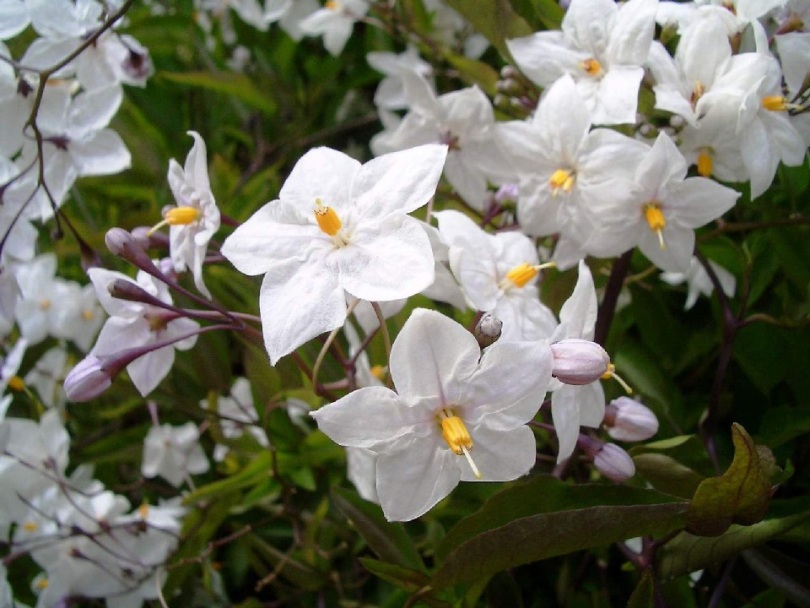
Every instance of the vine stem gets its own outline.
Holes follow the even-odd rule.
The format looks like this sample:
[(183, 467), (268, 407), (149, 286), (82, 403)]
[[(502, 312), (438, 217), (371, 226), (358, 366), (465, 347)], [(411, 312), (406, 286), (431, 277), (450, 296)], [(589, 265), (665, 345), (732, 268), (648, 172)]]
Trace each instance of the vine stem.
[(605, 290), (603, 300), (599, 308), (595, 328), (594, 341), (603, 346), (606, 341), (613, 318), (615, 314), (618, 298), (629, 270), (633, 249), (631, 249), (618, 258), (614, 263)]

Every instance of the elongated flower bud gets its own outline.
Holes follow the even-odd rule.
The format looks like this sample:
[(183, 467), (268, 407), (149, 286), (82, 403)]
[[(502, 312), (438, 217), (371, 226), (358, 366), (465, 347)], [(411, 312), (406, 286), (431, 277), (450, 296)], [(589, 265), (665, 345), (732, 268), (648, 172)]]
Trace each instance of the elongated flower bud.
[(588, 457), (592, 460), (594, 465), (601, 474), (609, 479), (618, 482), (626, 481), (635, 475), (635, 465), (629, 454), (619, 446), (611, 443), (606, 443), (586, 435), (580, 435), (577, 444)]
[(626, 396), (622, 396), (612, 401), (606, 406), (604, 424), (609, 435), (614, 439), (621, 441), (642, 441), (648, 439), (657, 433), (659, 426), (658, 419), (651, 410), (639, 402)]
[(64, 382), (64, 388), (68, 398), (75, 402), (82, 402), (91, 400), (105, 392), (112, 385), (112, 379), (119, 370), (110, 370), (105, 368), (105, 362), (93, 355), (89, 355), (79, 362), (68, 374)]
[(568, 338), (551, 345), (553, 361), (552, 375), (564, 383), (574, 385), (582, 385), (589, 384), (599, 379), (608, 369), (610, 358), (604, 349), (598, 344), (592, 341), (574, 338)]

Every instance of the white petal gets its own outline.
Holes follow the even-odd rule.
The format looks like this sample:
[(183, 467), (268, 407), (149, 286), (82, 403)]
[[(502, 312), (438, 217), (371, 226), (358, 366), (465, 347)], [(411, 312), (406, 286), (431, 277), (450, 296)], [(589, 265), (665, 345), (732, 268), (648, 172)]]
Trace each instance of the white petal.
[[(470, 453), (483, 478), (479, 480), (465, 461), (460, 461), (462, 481), (510, 481), (528, 473), (535, 464), (537, 451), (534, 435), (530, 428), (524, 425), (508, 431), (494, 430), (485, 424), (470, 431), (474, 445)], [(457, 456), (459, 460), (465, 456)]]
[(437, 433), (437, 424), (433, 414), (430, 410), (418, 406), (410, 407), (403, 402), (396, 393), (386, 387), (374, 386), (359, 389), (311, 413), (312, 417), (317, 421), (319, 429), (340, 445), (359, 448), (373, 448), (377, 452), (388, 452), (396, 440), (406, 435), (410, 435), (415, 438)]
[(597, 299), (592, 274), (585, 262), (581, 261), (578, 268), (579, 276), (573, 292), (563, 305), (560, 311), (560, 321), (566, 325), (567, 329), (566, 337), (592, 340), (597, 313)]
[(240, 272), (250, 275), (262, 274), (280, 264), (294, 260), (301, 262), (311, 257), (316, 249), (326, 251), (332, 247), (331, 240), (315, 225), (313, 212), (308, 209), (306, 215), (286, 201), (276, 200), (266, 204), (232, 233), (223, 243), (221, 252)]
[(639, 86), (644, 74), (643, 68), (634, 66), (614, 66), (606, 72), (599, 85), (597, 102), (593, 112), (593, 124), (635, 124)]
[(557, 462), (559, 463), (571, 456), (574, 450), (579, 435), (580, 419), (580, 412), (576, 404), (578, 387), (570, 385), (564, 385), (552, 393), (551, 402), (552, 419), (558, 439), (559, 447)]
[(408, 521), (416, 518), (425, 513), (451, 492), (459, 482), (461, 475), (461, 463), (457, 462), (458, 456), (449, 449), (437, 432), (429, 440), (421, 441), (397, 453), (380, 455), (377, 461), (377, 491), (384, 514), (389, 521)]
[(119, 134), (110, 129), (103, 129), (87, 139), (78, 141), (71, 141), (68, 145), (69, 152), (80, 176), (105, 175), (117, 173), (131, 166), (131, 156)]
[(265, 276), (261, 287), (259, 304), (265, 344), (272, 366), (282, 357), (316, 336), (342, 326), (346, 317), (346, 307), (344, 291), (338, 284), (337, 276), (320, 262), (302, 264), (293, 260), (270, 269)]
[(596, 381), (592, 383), (578, 387), (577, 396), (577, 405), (580, 411), (580, 425), (589, 427), (597, 428), (601, 425), (604, 418), (605, 406), (605, 397), (603, 388), (600, 381)]
[(442, 172), (447, 152), (447, 146), (436, 144), (429, 144), (377, 157), (363, 165), (357, 173), (353, 182), (351, 195), (363, 218), (381, 218), (393, 212), (409, 213), (425, 205), (435, 193), (437, 184)]
[(619, 63), (629, 65), (642, 65), (647, 59), (655, 28), (655, 15), (658, 2), (654, 0), (630, 0), (620, 7), (614, 26), (610, 33), (610, 40), (608, 45), (607, 54), (612, 64)]
[(350, 201), (351, 186), (361, 164), (344, 153), (325, 147), (311, 149), (296, 163), (279, 194), (279, 198), (290, 205), (301, 213), (313, 213), (316, 198), (322, 198), (323, 205), (334, 207), (340, 216), (341, 211)]
[(340, 285), (353, 296), (369, 301), (389, 301), (412, 296), (429, 286), (434, 280), (434, 264), (433, 253), (428, 237), (418, 221), (405, 215), (392, 215), (374, 225), (363, 225), (352, 237), (352, 243), (336, 252), (335, 256), (338, 261)]
[(175, 350), (173, 346), (167, 346), (148, 353), (129, 364), (127, 370), (134, 385), (144, 397), (153, 391), (171, 370), (175, 356)]
[(409, 402), (419, 399), (426, 401), (426, 406), (460, 403), (463, 385), (477, 367), (480, 349), (473, 335), (456, 322), (435, 311), (424, 309), (416, 309), (411, 314), (394, 342), (390, 359), (390, 371), (397, 390), (402, 398)]
[(537, 340), (530, 342), (519, 342), (499, 341), (484, 351), (479, 368), (464, 385), (465, 394), (461, 401), (464, 407), (464, 420), (475, 426), (483, 424), (494, 430), (510, 430), (523, 425), (534, 417), (542, 404), (551, 378), (552, 359), (550, 349), (546, 341)]

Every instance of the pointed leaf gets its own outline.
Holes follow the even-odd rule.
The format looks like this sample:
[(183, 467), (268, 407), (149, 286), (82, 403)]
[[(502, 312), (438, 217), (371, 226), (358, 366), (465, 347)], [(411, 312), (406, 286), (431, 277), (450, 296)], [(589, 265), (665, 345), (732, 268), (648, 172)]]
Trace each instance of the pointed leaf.
[(331, 494), (333, 502), (352, 523), (369, 546), (383, 561), (418, 571), (424, 571), (424, 565), (410, 538), (401, 524), (389, 522), (385, 519), (379, 506), (364, 500), (355, 493), (345, 489), (333, 488)]
[(636, 467), (636, 473), (650, 483), (656, 489), (677, 496), (688, 499), (693, 496), (697, 488), (704, 478), (694, 470), (682, 464), (673, 458), (665, 454), (653, 453), (645, 453), (632, 456)]
[(767, 463), (762, 460), (756, 445), (741, 425), (734, 423), (732, 427), (732, 437), (735, 449), (734, 458), (729, 468), (722, 476), (709, 478), (701, 482), (694, 496), (687, 515), (687, 529), (694, 534), (704, 536), (716, 536), (722, 534), (733, 523), (750, 525), (761, 521), (765, 515), (771, 497), (772, 485), (770, 478), (774, 465), (772, 459)]
[(662, 535), (683, 527), (687, 503), (655, 491), (619, 486), (597, 485), (570, 486), (550, 476), (538, 476), (524, 483), (517, 484), (495, 495), (475, 514), (463, 520), (447, 533), (436, 554), (442, 563), (433, 580), (434, 587), (439, 588), (462, 582), (478, 580), (510, 567), (642, 535)]
[(629, 599), (627, 604), (627, 608), (648, 608), (653, 605), (654, 584), (652, 570), (645, 569), (639, 582)]
[(772, 517), (750, 526), (732, 525), (722, 536), (710, 537), (697, 536), (683, 531), (661, 548), (656, 556), (659, 576), (664, 579), (681, 576), (723, 561), (746, 549), (754, 547), (776, 536), (784, 533), (810, 519), (810, 498), (806, 497), (776, 502), (771, 507)]
[(247, 75), (230, 72), (200, 71), (192, 72), (161, 72), (159, 77), (176, 83), (204, 89), (234, 97), (248, 105), (261, 111), (268, 115), (274, 115), (277, 109), (272, 97), (261, 91)]

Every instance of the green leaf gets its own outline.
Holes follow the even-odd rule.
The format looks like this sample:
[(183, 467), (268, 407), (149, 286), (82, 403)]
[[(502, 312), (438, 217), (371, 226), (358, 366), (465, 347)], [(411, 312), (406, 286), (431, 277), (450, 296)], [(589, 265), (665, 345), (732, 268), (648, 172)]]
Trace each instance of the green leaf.
[(467, 79), (481, 88), (485, 93), (491, 97), (497, 93), (496, 85), (499, 79), (499, 75), (497, 71), (487, 64), (464, 56), (452, 53), (448, 53), (445, 57), (449, 63), (453, 65)]
[(181, 84), (224, 94), (236, 98), (248, 105), (259, 110), (268, 115), (274, 115), (277, 109), (273, 98), (260, 90), (247, 75), (230, 72), (202, 71), (191, 71), (189, 72), (159, 72), (158, 78)]
[(632, 456), (636, 467), (636, 473), (650, 483), (656, 489), (677, 496), (688, 499), (693, 496), (697, 488), (704, 478), (694, 470), (682, 464), (670, 456), (656, 453), (646, 453)]
[(773, 516), (751, 526), (732, 525), (723, 535), (712, 537), (703, 537), (684, 532), (680, 533), (659, 550), (657, 563), (659, 575), (663, 578), (677, 577), (719, 563), (742, 551), (756, 546), (799, 525), (810, 518), (810, 499), (806, 496), (801, 498), (776, 502), (772, 505)]
[[(810, 588), (802, 583), (807, 577), (808, 565), (804, 563), (796, 564), (796, 561), (774, 551), (770, 552), (762, 550), (750, 549), (742, 552), (742, 556), (747, 565), (772, 589), (776, 589), (798, 606), (810, 606)], [(789, 567), (799, 565), (795, 572), (790, 572), (782, 566), (786, 563)]]
[(458, 12), (472, 24), (476, 30), (486, 37), (490, 42), (505, 58), (510, 56), (504, 40), (529, 35), (534, 31), (526, 22), (512, 7), (508, 0), (447, 0), (447, 4)]
[(379, 506), (364, 500), (352, 491), (340, 488), (333, 488), (331, 494), (333, 502), (352, 523), (369, 546), (383, 561), (419, 571), (424, 571), (424, 565), (410, 538), (401, 524), (389, 522), (385, 519)]
[(722, 476), (705, 479), (697, 488), (687, 515), (687, 529), (694, 534), (704, 536), (719, 536), (733, 523), (751, 525), (762, 520), (767, 510), (771, 495), (772, 484), (770, 480), (773, 462), (763, 462), (756, 445), (741, 425), (734, 423), (732, 427), (732, 437), (735, 449), (734, 459), (728, 469)]
[(489, 499), (477, 513), (463, 520), (447, 533), (436, 554), (442, 564), (433, 578), (434, 587), (439, 588), (463, 582), (478, 580), (510, 567), (642, 535), (660, 536), (683, 527), (687, 504), (672, 497), (650, 490), (619, 486), (597, 485), (571, 486), (549, 476), (538, 476), (500, 492)]
[(213, 498), (236, 492), (245, 488), (257, 485), (272, 475), (272, 456), (269, 451), (265, 450), (260, 453), (246, 466), (240, 471), (230, 476), (199, 488), (183, 497), (185, 504), (193, 504), (199, 500)]
[[(405, 590), (410, 593), (415, 593), (428, 587), (430, 583), (430, 579), (424, 572), (407, 568), (402, 566), (365, 557), (362, 557), (358, 559), (364, 567), (370, 572), (376, 576), (393, 584)], [(420, 596), (421, 600), (430, 605), (450, 606), (445, 602), (436, 601), (436, 603), (430, 602), (426, 596)]]
[(645, 569), (639, 582), (629, 599), (627, 604), (627, 608), (650, 608), (653, 604), (654, 583), (653, 579), (652, 570)]

